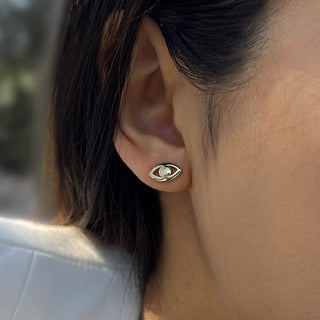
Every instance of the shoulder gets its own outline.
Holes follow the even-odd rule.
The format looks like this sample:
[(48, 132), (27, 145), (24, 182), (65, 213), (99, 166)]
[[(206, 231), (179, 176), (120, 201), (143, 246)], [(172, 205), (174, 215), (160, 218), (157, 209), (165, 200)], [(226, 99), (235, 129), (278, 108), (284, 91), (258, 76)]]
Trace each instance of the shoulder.
[(23, 220), (0, 217), (0, 319), (30, 320), (52, 319), (105, 319), (109, 320), (122, 319), (134, 320), (138, 319), (140, 311), (140, 299), (139, 284), (132, 267), (132, 257), (119, 247), (108, 246), (74, 226), (57, 226), (40, 224)]

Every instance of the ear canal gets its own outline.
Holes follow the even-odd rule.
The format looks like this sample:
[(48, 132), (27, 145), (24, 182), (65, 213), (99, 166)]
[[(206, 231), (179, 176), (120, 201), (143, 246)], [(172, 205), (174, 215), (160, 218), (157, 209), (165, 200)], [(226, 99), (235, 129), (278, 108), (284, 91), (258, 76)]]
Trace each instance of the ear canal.
[(177, 178), (181, 174), (183, 170), (176, 165), (169, 163), (166, 163), (155, 166), (150, 172), (149, 175), (153, 180), (160, 182), (166, 182), (171, 181)]

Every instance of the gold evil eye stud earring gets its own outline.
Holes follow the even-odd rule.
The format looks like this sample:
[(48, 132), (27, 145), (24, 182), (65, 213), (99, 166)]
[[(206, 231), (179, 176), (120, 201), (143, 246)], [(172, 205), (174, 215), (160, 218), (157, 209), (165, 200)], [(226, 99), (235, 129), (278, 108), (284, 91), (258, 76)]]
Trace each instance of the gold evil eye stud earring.
[(164, 163), (166, 164), (161, 164), (155, 167), (150, 171), (149, 176), (154, 180), (160, 182), (166, 182), (171, 181), (175, 179), (181, 174), (183, 170), (176, 165), (168, 163)]

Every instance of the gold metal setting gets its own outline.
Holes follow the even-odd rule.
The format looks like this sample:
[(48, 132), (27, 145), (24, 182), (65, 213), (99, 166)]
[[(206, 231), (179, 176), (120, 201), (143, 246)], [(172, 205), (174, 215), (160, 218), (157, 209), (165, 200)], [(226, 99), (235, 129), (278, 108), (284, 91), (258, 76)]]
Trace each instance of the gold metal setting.
[(173, 164), (167, 163), (163, 164), (161, 164), (155, 167), (150, 171), (149, 176), (153, 179), (159, 182), (166, 182), (171, 181), (175, 179), (181, 174), (183, 170), (177, 166)]

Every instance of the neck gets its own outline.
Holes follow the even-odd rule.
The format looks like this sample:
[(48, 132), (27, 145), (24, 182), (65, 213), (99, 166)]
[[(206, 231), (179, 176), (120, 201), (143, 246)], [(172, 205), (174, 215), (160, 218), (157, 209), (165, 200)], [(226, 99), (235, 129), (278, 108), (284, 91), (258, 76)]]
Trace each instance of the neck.
[(157, 270), (149, 280), (147, 284), (144, 298), (143, 319), (146, 320), (201, 319), (219, 320), (224, 319), (216, 298), (214, 284), (201, 253), (199, 242), (197, 239), (194, 225), (192, 204), (189, 192), (188, 191), (179, 194), (167, 193), (161, 193), (161, 199), (164, 231), (162, 255)]

